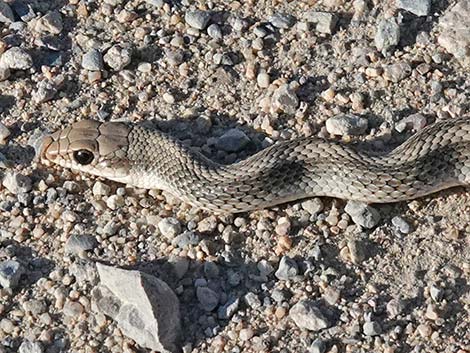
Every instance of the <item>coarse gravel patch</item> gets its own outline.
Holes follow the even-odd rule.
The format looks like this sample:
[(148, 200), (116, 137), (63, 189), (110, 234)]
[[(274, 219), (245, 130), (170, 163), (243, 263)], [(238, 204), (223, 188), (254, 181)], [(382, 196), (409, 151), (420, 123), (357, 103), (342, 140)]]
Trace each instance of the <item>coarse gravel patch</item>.
[(233, 163), (277, 142), (309, 135), (348, 143), (371, 152), (389, 151), (432, 122), (468, 115), (470, 6), (468, 0), (372, 1), (363, 0), (283, 1), (201, 1), (132, 0), (0, 1), (0, 335), (0, 353), (26, 352), (149, 353), (155, 348), (188, 353), (245, 352), (376, 352), (391, 353), (414, 352), (464, 353), (470, 350), (470, 194), (467, 188), (454, 188), (413, 201), (382, 205), (369, 205), (328, 198), (311, 198), (264, 210), (234, 215), (217, 215), (198, 210), (159, 190), (142, 190), (37, 162), (33, 145), (41, 135), (82, 119), (152, 123), (218, 163)]

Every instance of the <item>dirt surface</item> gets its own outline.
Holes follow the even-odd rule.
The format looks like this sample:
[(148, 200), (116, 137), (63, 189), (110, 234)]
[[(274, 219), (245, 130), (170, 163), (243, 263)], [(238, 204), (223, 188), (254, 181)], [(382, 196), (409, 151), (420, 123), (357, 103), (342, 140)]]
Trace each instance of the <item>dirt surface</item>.
[[(4, 143), (0, 146), (3, 180), (0, 193), (0, 353), (83, 352), (152, 352), (125, 332), (117, 321), (97, 308), (94, 289), (100, 284), (95, 262), (150, 274), (164, 280), (179, 298), (181, 330), (175, 351), (192, 352), (385, 352), (470, 352), (470, 191), (462, 186), (413, 201), (387, 205), (371, 205), (357, 219), (344, 209), (361, 207), (340, 199), (318, 198), (239, 215), (217, 215), (197, 210), (158, 190), (143, 190), (37, 163), (32, 145), (43, 132), (56, 130), (80, 119), (149, 121), (220, 163), (233, 163), (279, 141), (314, 135), (353, 144), (373, 152), (391, 150), (428, 124), (468, 114), (469, 73), (465, 48), (470, 15), (468, 1), (380, 1), (376, 0), (270, 1), (193, 1), (129, 0), (59, 1), (19, 0), (0, 2), (0, 135)], [(352, 127), (341, 121), (327, 130), (326, 120), (352, 113)]]

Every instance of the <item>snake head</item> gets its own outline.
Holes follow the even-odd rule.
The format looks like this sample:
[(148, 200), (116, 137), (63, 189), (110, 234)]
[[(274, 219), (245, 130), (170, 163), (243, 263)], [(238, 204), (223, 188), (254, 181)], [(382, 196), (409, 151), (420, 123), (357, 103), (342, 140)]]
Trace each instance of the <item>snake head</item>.
[(44, 137), (42, 141), (39, 153), (39, 157), (44, 164), (57, 164), (63, 167), (80, 171), (118, 181), (124, 181), (129, 173), (129, 162), (126, 157), (128, 145), (128, 136), (130, 129), (125, 123), (111, 122), (102, 123), (92, 120), (85, 120), (73, 124)]

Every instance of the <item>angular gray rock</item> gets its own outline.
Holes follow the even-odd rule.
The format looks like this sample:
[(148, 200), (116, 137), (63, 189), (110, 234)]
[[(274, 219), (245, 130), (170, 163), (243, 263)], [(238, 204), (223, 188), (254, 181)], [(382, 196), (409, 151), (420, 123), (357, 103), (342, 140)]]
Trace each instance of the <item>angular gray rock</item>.
[(305, 20), (314, 24), (316, 31), (321, 33), (332, 34), (334, 31), (337, 21), (337, 17), (334, 13), (315, 11), (311, 11), (306, 13)]
[(48, 81), (44, 80), (39, 82), (38, 85), (37, 91), (34, 92), (32, 97), (35, 102), (40, 103), (48, 101), (53, 99), (58, 91), (56, 86), (55, 86), (53, 82)]
[(154, 276), (138, 271), (129, 271), (97, 263), (97, 268), (101, 284), (92, 291), (93, 307), (114, 319), (125, 335), (133, 339), (142, 347), (165, 353), (179, 351), (178, 340), (180, 333), (180, 315), (178, 298), (167, 284)]
[(250, 141), (244, 132), (238, 129), (234, 128), (229, 130), (217, 139), (216, 143), (216, 147), (223, 150), (227, 152), (237, 152), (243, 149)]
[(18, 349), (18, 353), (43, 353), (44, 351), (42, 346), (41, 343), (34, 341), (24, 340), (21, 344)]
[(63, 24), (62, 17), (59, 11), (50, 11), (36, 22), (35, 30), (39, 32), (46, 33), (58, 34), (62, 32), (63, 28)]
[(326, 328), (330, 326), (331, 324), (318, 307), (310, 300), (301, 300), (293, 306), (289, 312), (289, 316), (295, 323), (299, 328), (306, 329), (312, 331), (318, 331)]
[(26, 51), (19, 47), (12, 47), (4, 52), (0, 57), (0, 66), (6, 68), (20, 70), (24, 70), (28, 69), (32, 67), (33, 63), (32, 57)]
[(8, 67), (4, 67), (0, 66), (0, 82), (6, 80), (10, 77), (11, 73), (9, 68)]
[(177, 235), (181, 233), (181, 225), (179, 221), (175, 218), (171, 217), (168, 217), (163, 219), (158, 222), (158, 228), (163, 236), (168, 239), (171, 239), (177, 236)]
[(91, 50), (87, 52), (82, 56), (82, 60), (81, 65), (84, 69), (92, 71), (99, 71), (103, 69), (103, 59), (102, 55), (99, 50), (95, 49), (91, 49)]
[(372, 207), (366, 204), (360, 202), (354, 201), (348, 201), (345, 207), (345, 212), (350, 215), (354, 223), (368, 229), (372, 228), (376, 226), (380, 220), (380, 215), (378, 211)]
[(235, 313), (238, 309), (239, 305), (239, 298), (230, 298), (224, 305), (219, 307), (217, 313), (218, 318), (221, 319), (226, 320), (231, 318)]
[(284, 84), (277, 89), (276, 90), (273, 95), (273, 106), (276, 110), (280, 110), (288, 114), (294, 114), (299, 106), (299, 100), (295, 92), (288, 84)]
[(403, 61), (404, 62), (400, 62), (393, 64), (385, 66), (384, 69), (383, 77), (388, 80), (396, 83), (411, 75), (412, 71), (411, 67), (408, 63)]
[(8, 189), (11, 193), (16, 195), (21, 193), (25, 193), (29, 192), (32, 188), (32, 182), (29, 177), (16, 172), (8, 172), (5, 176), (3, 180), (3, 186)]
[(72, 234), (68, 239), (65, 245), (65, 250), (67, 253), (78, 254), (83, 251), (86, 251), (94, 249), (97, 246), (98, 242), (95, 237), (85, 234)]
[(14, 15), (12, 10), (9, 5), (2, 0), (0, 0), (0, 22), (6, 23), (10, 23), (14, 21)]
[(132, 51), (130, 47), (126, 47), (118, 44), (111, 47), (106, 53), (103, 58), (105, 63), (109, 66), (115, 71), (119, 71), (123, 69), (131, 63)]
[(329, 118), (326, 122), (326, 128), (328, 132), (332, 135), (347, 136), (356, 135), (360, 135), (365, 133), (368, 127), (368, 119), (351, 114), (340, 114)]
[(417, 16), (425, 16), (429, 15), (431, 8), (431, 0), (397, 0), (396, 3), (397, 8), (405, 10), (410, 12), (416, 15)]
[(197, 298), (202, 307), (205, 311), (210, 312), (216, 308), (219, 303), (219, 296), (216, 292), (209, 288), (208, 287), (200, 286), (201, 287), (197, 287), (196, 292)]
[(2, 123), (0, 121), (0, 143), (2, 143), (3, 144), (10, 135), (11, 133), (8, 127)]
[(394, 18), (390, 18), (388, 19), (384, 19), (380, 21), (377, 27), (376, 34), (374, 39), (376, 48), (383, 53), (385, 53), (390, 50), (398, 44), (400, 39), (400, 31), (399, 26)]
[(298, 272), (298, 266), (296, 262), (291, 258), (287, 256), (283, 256), (280, 261), (278, 269), (275, 273), (275, 276), (279, 279), (283, 280), (287, 280), (291, 279), (296, 276), (297, 276)]
[(284, 13), (274, 13), (269, 19), (269, 21), (274, 27), (283, 29), (287, 29), (291, 27), (295, 24), (296, 20), (294, 16)]
[(376, 336), (381, 334), (382, 330), (382, 329), (379, 323), (374, 321), (368, 321), (363, 324), (363, 331), (366, 336)]
[(443, 16), (441, 16), (439, 20), (440, 34), (438, 37), (438, 43), (456, 58), (463, 66), (470, 67), (470, 50), (468, 49), (470, 45), (470, 1), (466, 0), (459, 0), (454, 6), (447, 9)]
[(222, 31), (219, 25), (215, 24), (212, 24), (208, 26), (207, 31), (208, 34), (211, 38), (216, 39), (220, 39), (224, 36), (223, 35)]
[(400, 233), (405, 234), (409, 234), (412, 230), (411, 226), (410, 225), (405, 219), (400, 216), (394, 216), (391, 221), (393, 225)]
[(0, 285), (4, 288), (14, 288), (16, 287), (21, 276), (24, 272), (23, 268), (19, 262), (12, 260), (7, 260), (0, 263)]
[(185, 13), (185, 22), (190, 26), (196, 29), (202, 30), (206, 27), (211, 17), (211, 16), (210, 12), (203, 11), (199, 10), (194, 10), (196, 11), (190, 11)]
[(359, 264), (369, 257), (369, 252), (366, 243), (363, 241), (355, 239), (352, 239), (347, 241), (347, 246), (349, 250), (350, 256), (351, 261), (355, 264)]

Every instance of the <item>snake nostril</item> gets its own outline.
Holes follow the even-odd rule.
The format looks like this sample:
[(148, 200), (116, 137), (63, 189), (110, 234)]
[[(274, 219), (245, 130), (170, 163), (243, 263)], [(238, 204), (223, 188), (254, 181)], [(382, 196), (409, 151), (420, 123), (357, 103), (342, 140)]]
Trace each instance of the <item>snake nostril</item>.
[(85, 150), (78, 150), (73, 153), (73, 158), (74, 156), (75, 161), (82, 165), (86, 165), (90, 164), (93, 160), (94, 159), (94, 155), (91, 151)]

